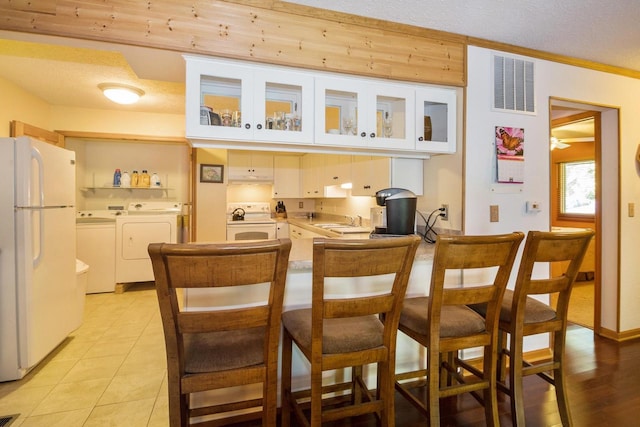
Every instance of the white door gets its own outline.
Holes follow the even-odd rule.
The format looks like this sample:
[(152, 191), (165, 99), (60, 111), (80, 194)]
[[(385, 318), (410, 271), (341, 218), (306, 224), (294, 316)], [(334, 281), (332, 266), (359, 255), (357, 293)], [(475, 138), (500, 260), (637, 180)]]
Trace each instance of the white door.
[(17, 251), (18, 320), (20, 356), (20, 367), (24, 370), (35, 365), (67, 337), (69, 333), (78, 327), (79, 308), (76, 303), (75, 250), (75, 212), (73, 207), (55, 209), (19, 210), (17, 216), (17, 240), (24, 244), (24, 250)]
[(26, 137), (16, 138), (16, 206), (75, 206), (75, 152), (68, 150)]

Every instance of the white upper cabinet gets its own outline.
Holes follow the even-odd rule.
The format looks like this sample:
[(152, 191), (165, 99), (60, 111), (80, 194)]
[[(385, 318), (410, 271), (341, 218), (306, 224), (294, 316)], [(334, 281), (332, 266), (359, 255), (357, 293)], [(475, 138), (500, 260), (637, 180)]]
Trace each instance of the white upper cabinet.
[(357, 196), (375, 196), (376, 192), (383, 189), (393, 187), (403, 188), (411, 191), (419, 196), (424, 194), (423, 187), (423, 173), (424, 163), (423, 159), (392, 158), (373, 156), (353, 156), (352, 171), (353, 180), (352, 195)]
[(229, 181), (266, 182), (272, 182), (274, 178), (274, 156), (268, 153), (245, 151), (229, 151), (228, 154)]
[(301, 172), (301, 160), (300, 156), (276, 155), (274, 158), (274, 171), (273, 198), (302, 198)]
[(455, 89), (437, 88), (421, 88), (416, 90), (416, 134), (417, 138), (416, 145), (416, 150), (432, 153), (455, 153), (457, 140), (456, 133), (457, 93)]
[(454, 153), (456, 149), (457, 98), (462, 88), (438, 87), (385, 80), (326, 73), (238, 61), (185, 55), (186, 66), (186, 135), (196, 147), (222, 146), (228, 148), (287, 151), (289, 147), (296, 146), (296, 151), (333, 152), (355, 152), (396, 157), (428, 158), (430, 154)]
[(249, 140), (284, 143), (309, 144), (313, 142), (313, 79), (312, 75), (265, 67), (258, 67), (196, 57), (185, 56), (187, 64), (186, 107), (186, 127), (187, 137), (192, 138), (232, 140)]
[(362, 79), (315, 77), (315, 120), (316, 124), (315, 142), (322, 145), (388, 149), (397, 150), (411, 150), (415, 148), (415, 116), (413, 112), (415, 105), (415, 89), (409, 86), (393, 84), (373, 83)]

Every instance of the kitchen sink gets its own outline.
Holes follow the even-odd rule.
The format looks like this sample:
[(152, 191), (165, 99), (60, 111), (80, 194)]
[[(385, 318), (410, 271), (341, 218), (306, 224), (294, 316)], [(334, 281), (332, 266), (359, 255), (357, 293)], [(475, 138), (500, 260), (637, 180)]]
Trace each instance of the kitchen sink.
[(314, 223), (310, 225), (324, 229), (330, 229), (336, 227), (348, 227), (349, 225), (342, 223)]
[(365, 227), (344, 225), (340, 226), (330, 227), (329, 230), (343, 234), (370, 233), (371, 229)]

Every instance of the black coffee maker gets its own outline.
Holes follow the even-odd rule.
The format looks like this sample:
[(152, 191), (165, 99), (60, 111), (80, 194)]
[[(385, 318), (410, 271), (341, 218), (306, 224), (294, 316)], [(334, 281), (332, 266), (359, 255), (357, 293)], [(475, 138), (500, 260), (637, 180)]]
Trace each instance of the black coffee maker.
[(386, 211), (386, 228), (382, 227), (376, 227), (373, 234), (384, 235), (406, 235), (415, 233), (415, 215), (417, 204), (417, 196), (412, 192), (408, 190), (400, 188), (387, 188), (376, 192), (376, 202), (379, 206), (383, 206)]

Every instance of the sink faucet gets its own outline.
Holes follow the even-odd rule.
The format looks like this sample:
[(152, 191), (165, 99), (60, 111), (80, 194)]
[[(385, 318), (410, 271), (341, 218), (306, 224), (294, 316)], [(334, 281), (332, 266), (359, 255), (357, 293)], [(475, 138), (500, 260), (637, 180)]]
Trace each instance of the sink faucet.
[(361, 215), (357, 215), (358, 220), (358, 224), (357, 225), (361, 227), (362, 225), (362, 221), (363, 219)]

